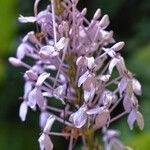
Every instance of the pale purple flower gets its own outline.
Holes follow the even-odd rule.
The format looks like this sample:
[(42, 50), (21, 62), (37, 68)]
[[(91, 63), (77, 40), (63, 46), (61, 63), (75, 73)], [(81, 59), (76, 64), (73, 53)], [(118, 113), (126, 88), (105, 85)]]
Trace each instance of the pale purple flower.
[(23, 101), (20, 106), (19, 113), (19, 114), (21, 121), (25, 121), (28, 109), (28, 107), (26, 101)]
[[(133, 129), (135, 120), (141, 130), (144, 128), (144, 120), (142, 115), (139, 111), (139, 106), (137, 96), (141, 95), (142, 92), (140, 83), (127, 68), (124, 59), (121, 55), (121, 50), (125, 45), (124, 41), (116, 42), (113, 36), (113, 31), (108, 31), (106, 30), (110, 23), (109, 16), (105, 15), (101, 17), (101, 9), (97, 9), (90, 21), (86, 18), (87, 8), (79, 11), (77, 7), (79, 0), (61, 0), (60, 4), (52, 0), (45, 10), (38, 12), (38, 7), (40, 0), (35, 0), (34, 9), (34, 16), (29, 16), (25, 17), (21, 15), (18, 19), (22, 23), (35, 23), (38, 30), (29, 32), (22, 38), (21, 42), (16, 51), (16, 57), (10, 57), (8, 62), (17, 67), (24, 67), (26, 70), (22, 77), (25, 79), (24, 88), (23, 100), (20, 106), (19, 116), (22, 121), (25, 121), (28, 109), (30, 107), (33, 111), (37, 110), (40, 112), (39, 123), (43, 131), (39, 139), (40, 149), (43, 150), (53, 150), (53, 144), (49, 136), (51, 135), (65, 137), (66, 139), (70, 139), (69, 146), (69, 150), (73, 150), (74, 140), (78, 141), (78, 137), (82, 136), (84, 147), (88, 148), (86, 143), (89, 143), (87, 135), (93, 137), (97, 130), (101, 128), (104, 135), (105, 150), (110, 150), (113, 148), (120, 150), (131, 148), (125, 146), (118, 138), (119, 132), (114, 130), (109, 129), (110, 124), (124, 115), (128, 114), (127, 122), (130, 129)], [(52, 126), (55, 120), (56, 120), (62, 124), (62, 128), (57, 132), (51, 132)], [(119, 104), (123, 104), (124, 111), (115, 116), (112, 115), (113, 111)], [(93, 146), (91, 149), (96, 149), (94, 146), (99, 147), (93, 138)], [(30, 64), (26, 58), (29, 58)]]

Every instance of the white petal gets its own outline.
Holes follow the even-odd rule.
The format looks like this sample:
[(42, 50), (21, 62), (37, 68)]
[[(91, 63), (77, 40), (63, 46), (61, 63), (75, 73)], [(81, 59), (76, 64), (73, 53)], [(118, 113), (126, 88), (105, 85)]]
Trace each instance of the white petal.
[(19, 113), (20, 119), (23, 121), (25, 121), (28, 109), (27, 103), (24, 101), (23, 101), (20, 106)]
[(41, 86), (46, 79), (50, 76), (50, 73), (47, 73), (45, 72), (41, 74), (38, 78), (37, 83), (36, 81), (36, 86)]
[(18, 19), (21, 23), (33, 23), (37, 20), (36, 19), (35, 17), (25, 17), (21, 15), (20, 15)]
[(87, 78), (92, 76), (89, 71), (87, 71), (79, 78), (78, 83), (78, 87), (79, 87), (85, 82)]
[(56, 47), (58, 51), (64, 48), (66, 40), (65, 37), (63, 37), (56, 43)]
[(45, 132), (45, 133), (50, 131), (53, 124), (55, 120), (55, 117), (52, 115), (50, 115), (49, 118), (48, 118), (45, 126), (43, 132)]
[(132, 81), (132, 86), (135, 93), (135, 94), (140, 95), (141, 95), (142, 91), (141, 89), (141, 85), (139, 81), (137, 79), (133, 78)]
[(109, 69), (109, 74), (112, 74), (113, 69), (117, 64), (119, 61), (117, 58), (113, 58), (110, 62), (109, 67), (108, 71)]

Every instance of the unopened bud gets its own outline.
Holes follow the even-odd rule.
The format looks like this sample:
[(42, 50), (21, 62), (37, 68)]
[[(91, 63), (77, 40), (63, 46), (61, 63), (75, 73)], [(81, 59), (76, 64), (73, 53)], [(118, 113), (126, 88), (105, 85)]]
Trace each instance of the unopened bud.
[(97, 10), (94, 15), (93, 18), (94, 20), (98, 20), (100, 18), (101, 14), (101, 9), (97, 9)]
[(109, 25), (110, 21), (109, 20), (109, 16), (108, 15), (104, 15), (101, 20), (100, 23), (99, 23), (101, 28), (104, 29)]
[(81, 15), (84, 16), (85, 16), (87, 12), (87, 8), (85, 8), (81, 11)]
[(13, 66), (18, 67), (22, 66), (22, 61), (16, 58), (12, 57), (11, 56), (8, 60), (10, 64), (11, 63)]
[(121, 41), (121, 42), (116, 43), (113, 47), (112, 45), (112, 49), (115, 51), (118, 51), (122, 49), (124, 47), (125, 43)]

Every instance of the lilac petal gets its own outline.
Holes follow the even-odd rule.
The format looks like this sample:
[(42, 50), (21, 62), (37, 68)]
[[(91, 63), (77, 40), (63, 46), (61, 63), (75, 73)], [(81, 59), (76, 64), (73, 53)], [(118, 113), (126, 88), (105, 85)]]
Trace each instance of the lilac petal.
[(24, 87), (24, 94), (23, 98), (26, 99), (27, 99), (29, 93), (31, 92), (32, 88), (32, 82), (30, 81), (26, 81)]
[(139, 81), (137, 79), (133, 78), (132, 81), (132, 86), (134, 91), (136, 95), (141, 95), (142, 94), (141, 85)]
[(46, 79), (50, 76), (50, 73), (47, 73), (45, 72), (41, 74), (38, 78), (37, 83), (36, 81), (36, 86), (41, 86)]
[(94, 65), (95, 60), (94, 57), (88, 57), (90, 58), (86, 57), (87, 61), (87, 67), (90, 69), (92, 69)]
[(103, 112), (104, 111), (104, 107), (95, 107), (97, 108), (93, 108), (86, 111), (86, 112), (88, 115), (99, 114)]
[(52, 150), (53, 148), (53, 144), (51, 140), (48, 135), (43, 133), (38, 140), (40, 145), (40, 150)]
[(119, 83), (118, 86), (119, 92), (121, 96), (122, 94), (125, 90), (127, 86), (128, 82), (127, 78), (125, 77), (123, 77)]
[(49, 116), (49, 113), (45, 111), (44, 111), (42, 112), (41, 113), (39, 119), (39, 123), (41, 128), (44, 128), (46, 124), (47, 120)]
[(141, 130), (143, 130), (144, 126), (144, 119), (142, 114), (138, 111), (137, 110), (136, 116), (136, 120), (138, 125)]
[(130, 112), (132, 108), (132, 106), (129, 95), (127, 94), (126, 94), (123, 100), (123, 106), (126, 112)]
[(50, 131), (53, 124), (55, 120), (55, 117), (52, 115), (50, 115), (49, 118), (48, 118), (45, 126), (43, 132), (45, 132), (45, 133)]
[(24, 101), (23, 101), (20, 106), (19, 112), (19, 116), (22, 121), (25, 121), (28, 109), (27, 103)]
[(96, 89), (94, 88), (89, 91), (85, 90), (84, 91), (84, 98), (85, 102), (92, 100), (95, 94)]
[(113, 69), (117, 64), (119, 61), (117, 58), (113, 58), (110, 62), (108, 70), (109, 70), (109, 74), (112, 74)]
[(64, 48), (66, 40), (65, 37), (63, 37), (56, 43), (56, 47), (58, 51)]
[(55, 50), (53, 46), (47, 45), (48, 46), (43, 46), (40, 50), (39, 54), (41, 58), (45, 59), (50, 57), (54, 57), (60, 54), (59, 53), (59, 52)]
[(20, 15), (18, 19), (20, 21), (18, 22), (25, 23), (33, 23), (37, 20), (36, 19), (35, 17), (25, 17), (21, 15)]
[(44, 108), (45, 100), (41, 91), (39, 88), (36, 88), (37, 92), (36, 90), (36, 102), (40, 109), (41, 107), (41, 109)]
[(9, 64), (10, 62), (13, 66), (17, 67), (21, 67), (22, 65), (22, 61), (14, 57), (9, 57), (9, 60), (8, 58)]
[(105, 110), (96, 116), (94, 128), (98, 129), (104, 126), (104, 124), (105, 126), (107, 122), (110, 117), (109, 111), (107, 110)]
[(33, 35), (34, 35), (34, 31), (31, 31), (27, 33), (22, 40), (23, 43), (27, 42), (30, 36)]
[(85, 82), (87, 78), (92, 77), (92, 76), (89, 71), (87, 71), (79, 78), (78, 83), (78, 87), (79, 87)]
[(16, 56), (16, 57), (21, 60), (22, 59), (25, 57), (26, 51), (26, 44), (22, 43), (22, 45), (21, 43), (17, 49)]
[(66, 90), (66, 85), (64, 84), (65, 85), (61, 85), (56, 88), (53, 93), (54, 94), (54, 98), (55, 97), (60, 100), (61, 100), (62, 103), (65, 104), (64, 99), (63, 101)]
[(29, 93), (28, 98), (28, 99), (27, 103), (30, 108), (34, 110), (35, 110), (36, 106), (36, 97), (37, 99), (36, 95), (37, 89), (35, 88)]
[(24, 73), (29, 77), (29, 79), (33, 80), (37, 80), (38, 77), (36, 73), (32, 70), (29, 70)]
[(72, 121), (76, 128), (80, 128), (86, 123), (87, 119), (86, 110), (88, 109), (85, 107), (81, 107), (79, 110), (70, 116), (69, 120)]
[(102, 94), (100, 98), (101, 105), (102, 103), (105, 107), (106, 105), (109, 106), (113, 103), (115, 103), (117, 100), (117, 95), (112, 92), (108, 90), (105, 90)]
[(119, 42), (117, 43), (111, 47), (114, 51), (118, 51), (122, 49), (124, 47), (125, 43), (123, 42)]
[(129, 114), (127, 121), (130, 129), (133, 130), (133, 126), (136, 119), (136, 111), (134, 110), (132, 110)]

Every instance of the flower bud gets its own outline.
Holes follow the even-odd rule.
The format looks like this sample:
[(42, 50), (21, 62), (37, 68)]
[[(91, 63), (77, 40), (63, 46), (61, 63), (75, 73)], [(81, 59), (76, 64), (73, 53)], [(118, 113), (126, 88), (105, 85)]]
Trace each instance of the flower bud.
[(99, 23), (101, 28), (104, 29), (109, 25), (110, 21), (109, 20), (109, 16), (108, 15), (104, 15), (100, 22), (101, 23)]
[(12, 57), (11, 56), (8, 60), (10, 64), (11, 63), (13, 66), (18, 67), (22, 66), (22, 61), (16, 58)]
[(93, 18), (94, 20), (98, 20), (100, 18), (101, 14), (101, 9), (97, 9), (97, 10), (94, 15)]

